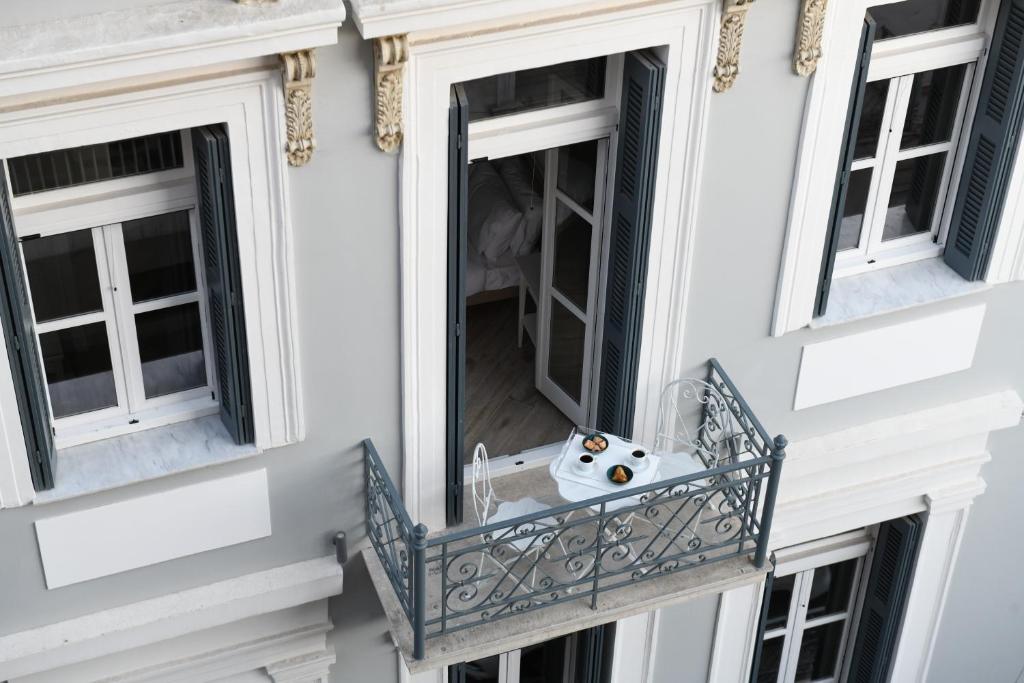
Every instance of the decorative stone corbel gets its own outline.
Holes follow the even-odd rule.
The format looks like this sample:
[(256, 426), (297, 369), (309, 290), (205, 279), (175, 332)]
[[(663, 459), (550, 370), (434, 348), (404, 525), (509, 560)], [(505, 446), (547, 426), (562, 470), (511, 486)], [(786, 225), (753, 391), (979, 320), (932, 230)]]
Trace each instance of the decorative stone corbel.
[(794, 68), (796, 73), (802, 76), (809, 76), (815, 71), (819, 60), (822, 55), (822, 39), (828, 0), (802, 0), (802, 4), (797, 33), (794, 55)]
[(739, 64), (743, 32), (745, 23), (746, 14), (754, 0), (723, 0), (724, 5), (720, 29), (720, 42), (717, 55), (717, 61), (714, 70), (714, 82), (713, 89), (717, 92), (723, 92), (732, 87), (740, 71)]
[(291, 166), (302, 166), (309, 161), (316, 146), (313, 130), (311, 91), (312, 80), (315, 75), (316, 65), (314, 51), (310, 49), (279, 55), (282, 61), (285, 96), (285, 110), (287, 139), (286, 150), (288, 161)]
[(407, 38), (404, 34), (377, 38), (374, 42), (375, 70), (375, 134), (377, 146), (384, 152), (395, 152), (403, 142), (403, 83), (406, 63), (408, 59), (408, 45)]

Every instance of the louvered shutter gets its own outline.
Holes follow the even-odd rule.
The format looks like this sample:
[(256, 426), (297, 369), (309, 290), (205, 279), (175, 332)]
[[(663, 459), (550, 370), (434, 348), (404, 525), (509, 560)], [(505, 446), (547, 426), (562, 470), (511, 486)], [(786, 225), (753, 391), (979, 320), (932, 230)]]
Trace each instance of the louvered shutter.
[(653, 203), (665, 68), (659, 59), (649, 51), (626, 53), (624, 62), (616, 163), (615, 189), (613, 203), (601, 357), (601, 371), (596, 428), (630, 438), (632, 430)]
[(866, 15), (860, 41), (859, 54), (852, 83), (843, 143), (841, 149), (840, 156), (829, 219), (829, 228), (824, 250), (815, 304), (815, 317), (825, 314), (840, 236), (844, 210), (851, 173), (851, 167), (855, 154), (856, 137), (860, 119), (876, 26), (870, 15)]
[(882, 523), (876, 541), (859, 620), (849, 672), (849, 682), (854, 683), (876, 683), (887, 681), (912, 579), (923, 522), (916, 515)]
[(983, 278), (989, 262), (991, 248), (1002, 212), (1017, 149), (1024, 110), (1024, 0), (1002, 0), (978, 103), (971, 131), (945, 250), (945, 262), (965, 279), (973, 281)]
[(45, 378), (42, 367), (19, 245), (15, 229), (5, 165), (0, 164), (0, 220), (3, 232), (0, 243), (0, 285), (3, 291), (0, 301), (0, 323), (3, 329), (16, 397), (34, 488), (40, 490), (53, 488), (56, 451), (54, 445)]
[(575, 676), (574, 681), (578, 683), (606, 683), (610, 678), (610, 662), (614, 638), (615, 624), (611, 623), (595, 627), (579, 632), (576, 636), (577, 640), (575, 670)]
[(209, 309), (221, 419), (237, 443), (251, 443), (254, 439), (254, 428), (252, 419), (250, 377), (242, 296), (237, 234), (233, 197), (228, 136), (223, 125), (215, 125), (192, 129), (192, 140)]
[[(765, 585), (760, 613), (754, 641), (754, 650), (752, 658), (750, 674), (750, 683), (757, 683), (761, 658), (764, 642), (764, 637), (774, 580), (774, 570), (766, 575)], [(772, 559), (772, 564), (774, 567), (775, 562), (773, 554)]]
[(461, 85), (454, 85), (451, 91), (449, 122), (449, 153), (448, 162), (449, 184), (448, 211), (448, 275), (447, 398), (447, 478), (446, 515), (449, 526), (462, 523), (463, 455), (465, 397), (465, 328), (466, 312), (465, 301), (466, 243), (468, 232), (468, 118), (469, 106), (465, 91)]

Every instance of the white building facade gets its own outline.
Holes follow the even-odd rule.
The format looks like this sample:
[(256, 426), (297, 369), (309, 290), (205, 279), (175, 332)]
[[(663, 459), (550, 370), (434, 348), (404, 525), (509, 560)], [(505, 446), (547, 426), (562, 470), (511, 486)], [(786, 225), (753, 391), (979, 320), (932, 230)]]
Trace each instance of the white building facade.
[(174, 0), (107, 0), (87, 6), (14, 3), (0, 17), (0, 157), (3, 161), (0, 319), (8, 361), (0, 366), (0, 682), (168, 681), (601, 683), (1014, 680), (1024, 666), (1016, 486), (1021, 477), (1024, 308), (1024, 3), (1019, 0), (397, 0)]

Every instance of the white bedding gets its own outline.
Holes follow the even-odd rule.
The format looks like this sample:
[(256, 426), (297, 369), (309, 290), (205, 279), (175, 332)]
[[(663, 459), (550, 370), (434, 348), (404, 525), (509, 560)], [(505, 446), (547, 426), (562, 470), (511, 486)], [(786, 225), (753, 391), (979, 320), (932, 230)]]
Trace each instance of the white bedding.
[(514, 157), (493, 162), (480, 160), (471, 165), (469, 174), (468, 239), (466, 295), (470, 296), (479, 292), (500, 289), (514, 285), (518, 282), (518, 270), (515, 264), (515, 257), (536, 250), (541, 230), (543, 207), (540, 195), (533, 190), (532, 170), (522, 159)]

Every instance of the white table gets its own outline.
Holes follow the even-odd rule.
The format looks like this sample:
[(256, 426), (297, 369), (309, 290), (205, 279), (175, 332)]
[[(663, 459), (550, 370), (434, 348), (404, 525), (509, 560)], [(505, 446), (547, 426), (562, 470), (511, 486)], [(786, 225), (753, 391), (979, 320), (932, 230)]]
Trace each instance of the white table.
[[(552, 461), (549, 472), (558, 486), (560, 496), (568, 501), (577, 502), (651, 484), (659, 480), (660, 458), (649, 452), (644, 459), (647, 463), (645, 467), (638, 467), (631, 453), (636, 449), (647, 450), (638, 445), (612, 435), (604, 435), (610, 443), (605, 451), (595, 454), (588, 451), (582, 446), (586, 433), (578, 430), (567, 442), (560, 457)], [(633, 471), (633, 477), (628, 483), (618, 484), (608, 480), (607, 471), (617, 465), (625, 465)], [(615, 510), (636, 504), (638, 497), (629, 497), (607, 503), (606, 510)], [(577, 466), (579, 455), (590, 454), (594, 459), (593, 468), (588, 472), (581, 471)]]

